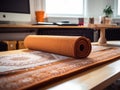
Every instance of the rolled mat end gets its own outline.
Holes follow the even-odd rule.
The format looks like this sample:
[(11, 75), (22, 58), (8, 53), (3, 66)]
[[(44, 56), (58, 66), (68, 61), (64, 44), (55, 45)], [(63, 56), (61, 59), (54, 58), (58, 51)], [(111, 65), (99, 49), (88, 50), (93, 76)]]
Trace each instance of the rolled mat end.
[(75, 50), (74, 48), (75, 52), (74, 50), (75, 55), (75, 58), (84, 58), (88, 56), (90, 54), (91, 50), (92, 46), (91, 48), (91, 43), (89, 39), (85, 37), (82, 36), (77, 39), (79, 40), (76, 40), (75, 47), (74, 46)]

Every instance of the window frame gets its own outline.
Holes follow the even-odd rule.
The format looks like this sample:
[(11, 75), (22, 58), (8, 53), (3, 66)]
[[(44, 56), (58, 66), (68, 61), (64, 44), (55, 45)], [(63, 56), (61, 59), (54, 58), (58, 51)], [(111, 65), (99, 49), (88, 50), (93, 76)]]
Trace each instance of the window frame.
[[(118, 0), (117, 0), (117, 6), (116, 4), (117, 8), (117, 16), (119, 16), (120, 18), (120, 12), (118, 15), (118, 4), (120, 3), (120, 0)], [(120, 6), (119, 5), (119, 7), (120, 7)], [(119, 3), (118, 2), (119, 1)]]
[(114, 3), (114, 13), (113, 14), (115, 18), (120, 18), (120, 15), (118, 13), (118, 0), (115, 0)]

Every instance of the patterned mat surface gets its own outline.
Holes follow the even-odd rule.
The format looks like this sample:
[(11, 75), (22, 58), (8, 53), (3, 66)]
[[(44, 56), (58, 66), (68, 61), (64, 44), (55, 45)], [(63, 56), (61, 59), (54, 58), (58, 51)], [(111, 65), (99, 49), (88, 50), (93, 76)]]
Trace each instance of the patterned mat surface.
[(120, 57), (120, 48), (116, 47), (110, 47), (98, 46), (94, 46), (93, 45), (91, 54), (86, 58), (80, 59), (76, 59), (59, 55), (37, 51), (23, 52), (17, 54), (1, 55), (0, 58), (0, 90), (9, 90), (9, 89), (13, 90), (19, 89), (23, 89), (36, 86), (38, 85), (41, 86), (44, 84), (44, 85), (50, 82), (58, 79), (62, 77), (68, 76), (73, 73), (87, 69), (92, 66), (92, 67), (105, 62), (113, 60), (116, 58)]
[(29, 52), (22, 52), (18, 54), (17, 54), (1, 55), (0, 58), (0, 74), (4, 74), (8, 73), (6, 74), (13, 72), (11, 71), (15, 72), (19, 70), (19, 71), (23, 69), (32, 68), (36, 67), (34, 66), (39, 66), (52, 63), (53, 62), (54, 62), (66, 59), (67, 58), (69, 57), (57, 55), (56, 54), (48, 53), (40, 51), (31, 51)]

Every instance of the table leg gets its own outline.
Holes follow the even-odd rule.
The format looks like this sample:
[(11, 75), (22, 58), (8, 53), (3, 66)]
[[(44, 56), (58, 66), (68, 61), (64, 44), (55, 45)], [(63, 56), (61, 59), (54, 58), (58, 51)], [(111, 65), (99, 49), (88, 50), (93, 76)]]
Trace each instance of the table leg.
[(101, 28), (100, 31), (100, 37), (98, 41), (98, 44), (101, 45), (106, 45), (107, 43), (107, 41), (105, 35), (105, 28)]

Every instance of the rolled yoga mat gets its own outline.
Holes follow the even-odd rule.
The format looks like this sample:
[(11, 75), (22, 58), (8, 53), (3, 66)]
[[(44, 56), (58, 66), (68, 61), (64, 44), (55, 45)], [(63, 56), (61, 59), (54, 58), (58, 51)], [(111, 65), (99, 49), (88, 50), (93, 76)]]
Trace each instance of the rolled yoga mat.
[(25, 38), (24, 43), (25, 47), (29, 49), (35, 50), (39, 50), (43, 51), (48, 52), (59, 54), (67, 56), (70, 56), (76, 58), (82, 58), (86, 57), (90, 54), (91, 50), (91, 43), (89, 39), (85, 37), (81, 36), (60, 36), (44, 35), (29, 35)]

